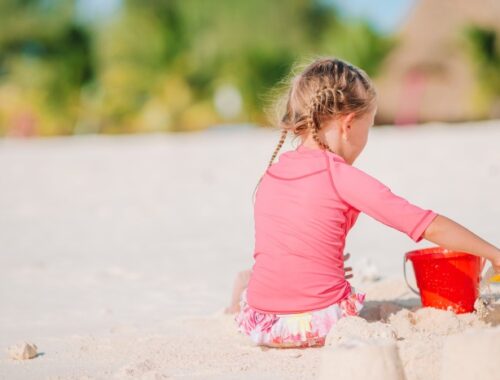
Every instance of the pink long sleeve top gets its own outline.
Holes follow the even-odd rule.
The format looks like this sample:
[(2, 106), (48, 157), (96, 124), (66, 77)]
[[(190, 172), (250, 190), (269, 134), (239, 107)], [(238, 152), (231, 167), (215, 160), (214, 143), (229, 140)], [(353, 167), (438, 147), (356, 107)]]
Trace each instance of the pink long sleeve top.
[(268, 168), (257, 190), (254, 207), (255, 239), (253, 268), (247, 290), (248, 305), (259, 312), (280, 314), (297, 313), (325, 308), (347, 297), (352, 289), (345, 278), (343, 256), (346, 236), (356, 221), (359, 213), (363, 212), (381, 222), (406, 234), (415, 242), (420, 242), (424, 231), (437, 215), (434, 211), (420, 208), (392, 192), (387, 186), (363, 171), (350, 165), (340, 156), (331, 152), (299, 145), (296, 149), (282, 153), (277, 161)]

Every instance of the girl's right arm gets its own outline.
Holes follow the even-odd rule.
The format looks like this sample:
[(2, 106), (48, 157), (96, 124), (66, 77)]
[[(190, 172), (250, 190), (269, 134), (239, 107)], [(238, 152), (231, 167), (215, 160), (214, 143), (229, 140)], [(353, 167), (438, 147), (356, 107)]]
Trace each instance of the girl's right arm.
[(423, 234), (423, 238), (447, 249), (462, 251), (486, 258), (491, 262), (496, 273), (500, 273), (500, 249), (494, 246), (461, 225), (450, 219), (442, 215), (438, 215), (429, 225)]
[(500, 273), (500, 249), (492, 245), (462, 226), (450, 219), (438, 214), (431, 210), (425, 210), (409, 202), (404, 198), (393, 193), (390, 188), (369, 174), (357, 168), (350, 165), (335, 162), (331, 165), (332, 173), (332, 184), (339, 197), (347, 203), (377, 220), (408, 235), (417, 243), (424, 238), (444, 248), (462, 251), (489, 259), (496, 273)]

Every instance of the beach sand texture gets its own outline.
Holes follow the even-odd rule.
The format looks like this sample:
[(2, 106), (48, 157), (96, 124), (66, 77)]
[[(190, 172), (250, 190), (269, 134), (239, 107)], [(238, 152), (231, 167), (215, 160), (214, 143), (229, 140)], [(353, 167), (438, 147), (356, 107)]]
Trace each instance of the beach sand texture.
[[(252, 193), (278, 141), (279, 132), (242, 127), (232, 129), (221, 127), (200, 134), (66, 137), (26, 140), (0, 139), (0, 379), (318, 379), (326, 351), (333, 345), (358, 340), (374, 344), (375, 340), (386, 339), (390, 357), (394, 357), (394, 344), (407, 380), (441, 380), (467, 372), (470, 368), (457, 372), (455, 363), (465, 355), (484, 355), (499, 349), (500, 287), (492, 287), (495, 303), (489, 316), (483, 319), (473, 314), (457, 316), (450, 312), (422, 308), (418, 299), (405, 285), (402, 274), (403, 256), (406, 251), (433, 245), (425, 240), (416, 245), (408, 237), (361, 214), (345, 245), (355, 272), (351, 284), (368, 294), (360, 319), (345, 320), (331, 334), (327, 348), (275, 350), (256, 347), (237, 331), (232, 316), (221, 313), (230, 298), (232, 283), (237, 272), (251, 266), (253, 247)], [(355, 164), (388, 185), (392, 191), (421, 206), (453, 218), (493, 244), (500, 244), (498, 229), (500, 214), (500, 121), (455, 125), (433, 124), (416, 127), (372, 129), (367, 147)], [(8, 348), (25, 341), (37, 345), (37, 357), (25, 360), (10, 359)], [(361, 282), (361, 263), (369, 259), (383, 278), (378, 282)], [(463, 341), (460, 334), (473, 334), (471, 350), (459, 351), (453, 343)], [(289, 140), (282, 151), (295, 148)], [(477, 349), (485, 343), (491, 350)]]

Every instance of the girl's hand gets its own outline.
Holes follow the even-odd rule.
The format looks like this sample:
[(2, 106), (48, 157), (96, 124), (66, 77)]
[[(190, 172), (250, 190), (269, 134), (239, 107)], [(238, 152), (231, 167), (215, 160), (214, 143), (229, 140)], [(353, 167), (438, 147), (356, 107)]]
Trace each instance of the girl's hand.
[[(484, 258), (481, 258), (481, 274), (479, 280), (482, 287), (485, 283), (485, 281), (492, 280), (490, 281), (498, 282), (497, 278), (493, 279), (492, 276), (495, 276), (500, 275), (500, 251), (499, 254), (491, 259), (488, 260)], [(490, 261), (491, 265), (491, 268), (490, 268), (483, 274), (483, 270), (486, 263), (486, 261)], [(489, 278), (484, 278), (485, 275), (489, 276)], [(491, 273), (490, 270), (493, 269), (493, 273)]]
[(496, 274), (500, 274), (500, 250), (494, 259), (490, 260), (490, 261), (494, 270)]
[(493, 270), (494, 274), (496, 275), (500, 274), (500, 250), (499, 250), (496, 256), (495, 256), (491, 259), (487, 259), (483, 257), (481, 257), (481, 274), (479, 277), (479, 281), (483, 281), (483, 275), (484, 277), (483, 270), (487, 261), (489, 261)]
[[(345, 278), (348, 279), (352, 278), (353, 276), (352, 271), (352, 267), (344, 267), (345, 274)], [(347, 253), (347, 254), (343, 256), (344, 262), (344, 264), (350, 257), (350, 253)]]

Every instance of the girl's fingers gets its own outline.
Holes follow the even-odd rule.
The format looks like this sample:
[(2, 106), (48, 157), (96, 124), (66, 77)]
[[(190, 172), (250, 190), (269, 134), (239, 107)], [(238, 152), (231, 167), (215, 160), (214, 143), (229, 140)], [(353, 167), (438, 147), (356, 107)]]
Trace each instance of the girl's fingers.
[[(353, 278), (353, 274), (347, 272), (352, 272), (352, 267), (344, 267), (345, 275), (345, 279), (348, 279)], [(346, 253), (343, 257), (344, 261), (347, 261), (350, 257), (350, 253)]]

